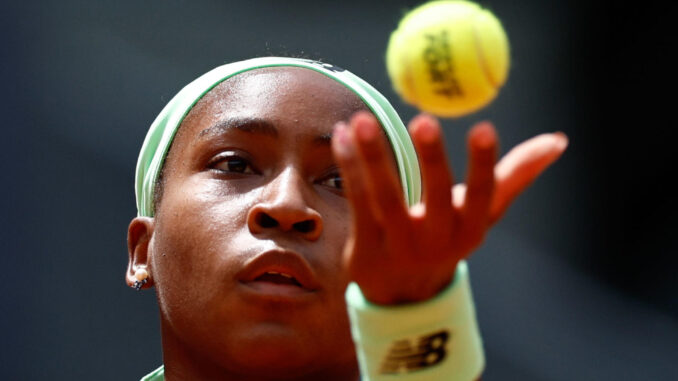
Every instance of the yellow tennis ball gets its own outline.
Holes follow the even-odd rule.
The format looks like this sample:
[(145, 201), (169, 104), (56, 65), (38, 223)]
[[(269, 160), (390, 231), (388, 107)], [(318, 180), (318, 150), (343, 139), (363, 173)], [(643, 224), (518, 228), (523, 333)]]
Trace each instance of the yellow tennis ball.
[(489, 11), (470, 1), (456, 0), (442, 0), (425, 3), (411, 11), (401, 20), (397, 29), (391, 34), (386, 55), (387, 69), (395, 91), (407, 102), (424, 111), (443, 117), (458, 117), (481, 109), (492, 101), (507, 78), (510, 59), (508, 38), (499, 20)]

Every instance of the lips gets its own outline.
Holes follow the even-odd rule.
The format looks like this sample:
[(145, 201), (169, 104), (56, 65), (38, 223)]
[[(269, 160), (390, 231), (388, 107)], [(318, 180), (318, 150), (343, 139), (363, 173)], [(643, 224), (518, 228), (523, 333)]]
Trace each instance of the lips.
[(291, 251), (279, 249), (274, 249), (257, 255), (246, 262), (242, 270), (238, 273), (237, 278), (240, 282), (262, 293), (287, 294), (293, 294), (313, 292), (317, 290), (320, 286), (318, 281), (310, 266), (304, 258), (297, 253)]

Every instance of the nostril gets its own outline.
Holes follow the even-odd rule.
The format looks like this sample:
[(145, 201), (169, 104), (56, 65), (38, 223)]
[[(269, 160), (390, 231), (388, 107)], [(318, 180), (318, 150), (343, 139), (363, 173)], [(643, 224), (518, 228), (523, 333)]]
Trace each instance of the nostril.
[(296, 223), (293, 224), (293, 228), (298, 231), (302, 233), (307, 233), (311, 232), (316, 229), (316, 222), (313, 220), (307, 220)]
[(258, 225), (264, 228), (270, 228), (277, 227), (278, 225), (278, 221), (273, 218), (269, 215), (265, 213), (261, 213), (256, 217), (256, 221)]

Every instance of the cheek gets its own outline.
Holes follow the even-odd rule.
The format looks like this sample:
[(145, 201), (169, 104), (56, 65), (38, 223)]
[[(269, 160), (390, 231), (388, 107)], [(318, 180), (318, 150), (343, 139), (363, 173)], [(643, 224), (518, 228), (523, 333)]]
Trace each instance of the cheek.
[(187, 249), (192, 249), (190, 261), (199, 262), (208, 257), (207, 253), (201, 253), (200, 250), (216, 250), (224, 243), (229, 243), (245, 227), (247, 213), (253, 204), (254, 192), (240, 192), (224, 187), (219, 187), (216, 181), (195, 181), (194, 185), (190, 182), (178, 190), (167, 195), (161, 206), (158, 224), (161, 230), (163, 241), (169, 243), (164, 250), (179, 254)]
[(349, 202), (345, 197), (336, 197), (327, 203), (328, 209), (323, 216), (325, 222), (331, 226), (328, 229), (328, 238), (334, 241), (333, 244), (343, 247), (350, 233), (353, 222), (352, 215), (350, 211)]
[(341, 300), (343, 304), (343, 289), (348, 283), (348, 277), (343, 265), (343, 253), (345, 244), (348, 238), (352, 221), (348, 204), (348, 201), (344, 198), (333, 196), (332, 198), (323, 200), (323, 207), (318, 210), (322, 217), (323, 221), (323, 232), (317, 243), (322, 249), (310, 260), (316, 269), (321, 269), (327, 273), (322, 275), (324, 279), (334, 279), (334, 285), (342, 294)]
[[(204, 311), (206, 307), (223, 306), (224, 299), (234, 284), (232, 280), (247, 256), (247, 245), (243, 244), (250, 235), (246, 225), (246, 216), (256, 196), (254, 191), (246, 192), (236, 192), (212, 181), (193, 181), (189, 180), (180, 187), (175, 187), (165, 194), (156, 219), (157, 223), (152, 246), (152, 268), (161, 307), (165, 311), (165, 316), (174, 318), (190, 314), (192, 310)], [(222, 307), (208, 309), (212, 312), (221, 313)]]

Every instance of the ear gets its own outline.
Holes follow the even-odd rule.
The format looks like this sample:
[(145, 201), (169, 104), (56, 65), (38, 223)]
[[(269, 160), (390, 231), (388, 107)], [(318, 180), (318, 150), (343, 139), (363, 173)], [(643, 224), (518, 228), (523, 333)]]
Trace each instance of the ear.
[(147, 271), (148, 275), (147, 281), (141, 288), (149, 288), (153, 286), (153, 275), (150, 266), (149, 254), (150, 244), (154, 229), (154, 219), (149, 217), (136, 217), (131, 222), (128, 228), (128, 234), (127, 238), (128, 244), (128, 253), (129, 257), (128, 266), (126, 274), (126, 284), (132, 288), (137, 280), (136, 275), (138, 271), (143, 270)]

